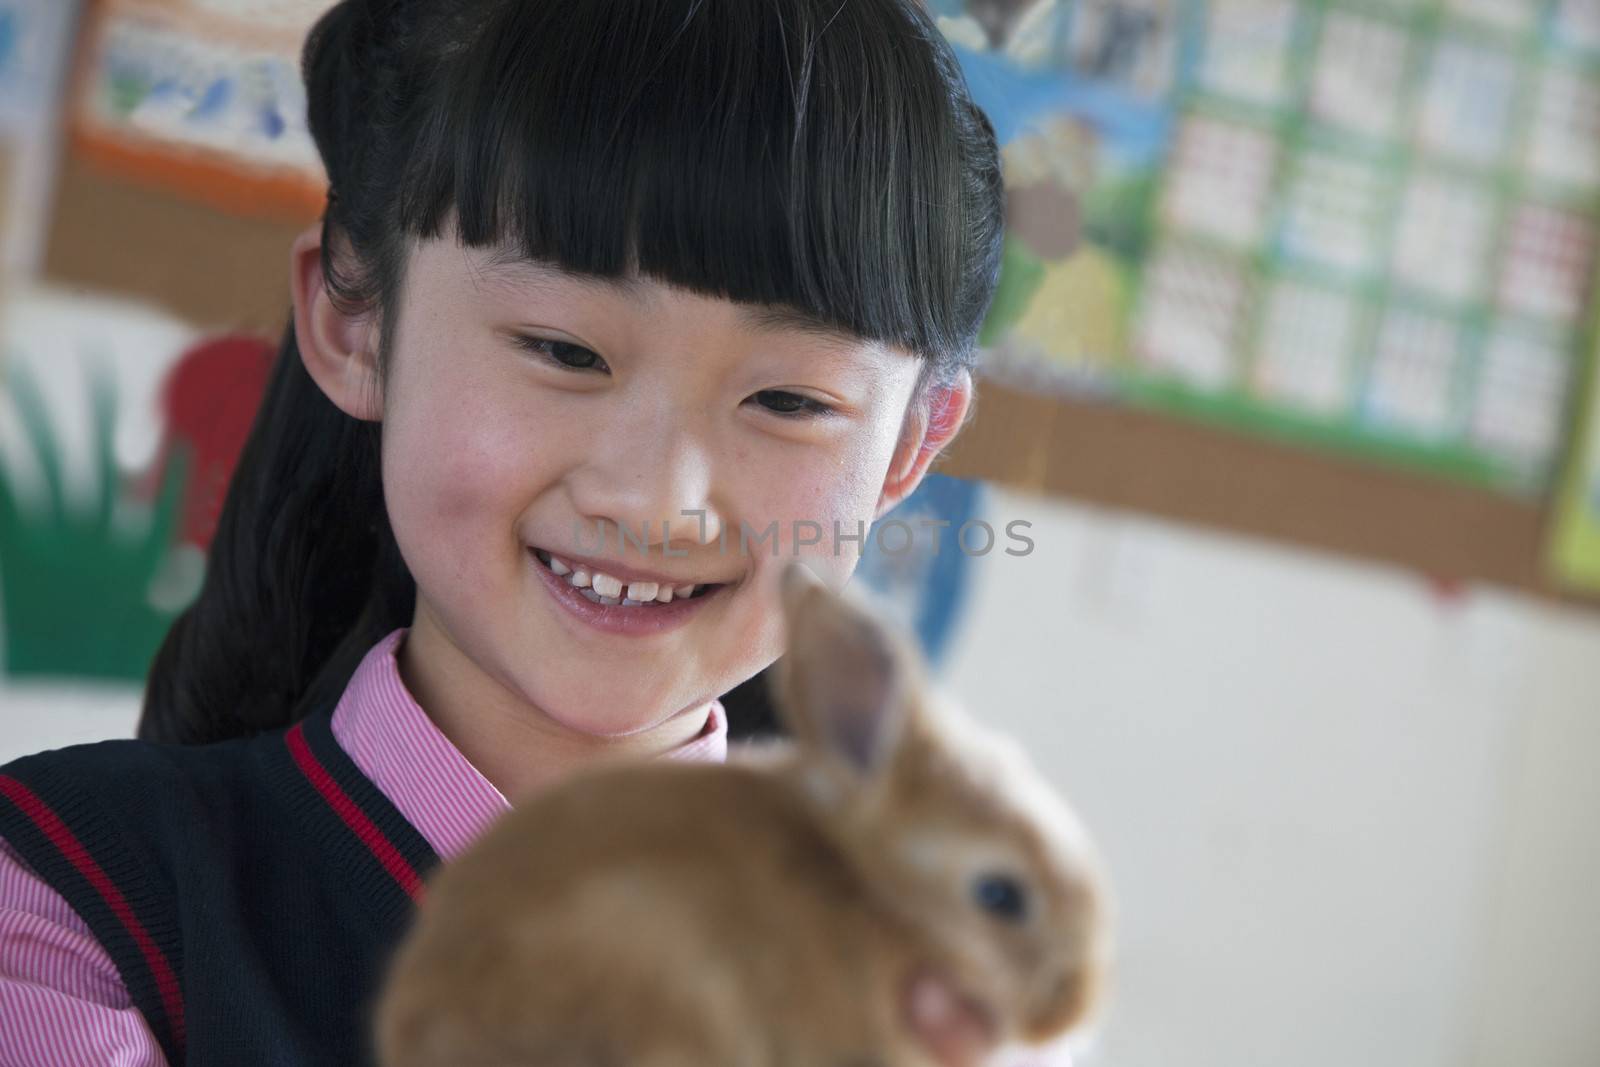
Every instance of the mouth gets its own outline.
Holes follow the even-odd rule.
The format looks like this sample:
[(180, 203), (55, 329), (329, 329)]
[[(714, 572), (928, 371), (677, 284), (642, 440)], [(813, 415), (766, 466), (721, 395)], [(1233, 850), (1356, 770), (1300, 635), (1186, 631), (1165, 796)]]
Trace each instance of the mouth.
[(648, 637), (668, 633), (727, 600), (740, 582), (680, 582), (673, 578), (635, 572), (619, 575), (610, 572), (615, 566), (560, 556), (534, 546), (526, 549), (534, 572), (563, 615), (587, 631), (622, 637)]
[(533, 548), (532, 555), (545, 569), (590, 602), (602, 606), (649, 610), (665, 606), (674, 602), (701, 599), (722, 589), (727, 583), (690, 582), (674, 581), (662, 576), (641, 577), (637, 576), (620, 577), (581, 561), (565, 559), (541, 548)]

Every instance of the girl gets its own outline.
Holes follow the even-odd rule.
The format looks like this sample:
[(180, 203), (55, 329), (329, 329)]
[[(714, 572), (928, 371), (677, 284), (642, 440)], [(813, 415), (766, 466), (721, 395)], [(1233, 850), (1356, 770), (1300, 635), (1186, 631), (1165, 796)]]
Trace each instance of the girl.
[[(352, 1063), (364, 1060), (367, 998), (429, 868), (460, 850), (511, 804), (592, 760), (722, 757), (728, 723), (720, 698), (780, 654), (780, 616), (770, 578), (792, 553), (840, 584), (856, 564), (864, 527), (912, 491), (968, 412), (973, 343), (996, 284), (1004, 219), (994, 131), (971, 101), (953, 55), (915, 0), (343, 0), (310, 33), (303, 56), (311, 126), (331, 180), (326, 215), (291, 248), (292, 321), (225, 506), (202, 594), (173, 627), (151, 670), (139, 738), (42, 753), (0, 770), (0, 1064)], [(979, 1030), (935, 976), (907, 982), (907, 1022), (946, 1063), (968, 1062)]]

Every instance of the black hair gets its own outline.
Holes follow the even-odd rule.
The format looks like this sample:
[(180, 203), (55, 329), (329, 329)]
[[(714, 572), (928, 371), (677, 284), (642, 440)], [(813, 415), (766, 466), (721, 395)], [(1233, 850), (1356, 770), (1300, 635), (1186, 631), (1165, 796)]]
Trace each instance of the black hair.
[[(865, 339), (902, 346), (924, 359), (918, 395), (967, 371), (998, 278), (1004, 222), (1000, 160), (993, 127), (971, 99), (955, 56), (918, 0), (343, 0), (315, 24), (302, 53), (311, 128), (331, 182), (321, 244), (326, 287), (341, 309), (378, 316), (381, 359), (390, 349), (408, 254), (415, 241), (453, 232), (464, 245), (498, 248), (590, 276), (638, 274), (703, 295), (790, 308)], [(153, 739), (199, 743), (277, 728), (336, 698), (365, 651), (391, 629), (410, 624), (416, 591), (388, 525), (379, 470), (378, 424), (347, 417), (322, 394), (302, 365), (290, 321), (265, 398), (229, 489), (199, 598), (174, 623), (152, 665), (138, 735)]]

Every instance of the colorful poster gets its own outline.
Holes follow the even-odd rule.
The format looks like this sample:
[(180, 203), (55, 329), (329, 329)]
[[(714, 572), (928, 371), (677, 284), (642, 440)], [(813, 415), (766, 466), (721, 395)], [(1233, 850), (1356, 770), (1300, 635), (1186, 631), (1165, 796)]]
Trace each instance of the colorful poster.
[(1000, 293), (984, 329), (988, 377), (1035, 390), (1085, 391), (1409, 465), (1532, 496), (1550, 489), (1561, 454), (1600, 234), (1600, 53), (1587, 5), (1547, 0), (1406, 0), (951, 0), (935, 7), (1004, 143), (1010, 229)]
[(47, 196), (54, 174), (58, 104), (71, 50), (71, 31), (77, 18), (78, 0), (0, 0), (0, 274), (25, 274), (33, 270), (41, 252), (44, 221), (36, 206)]
[(259, 338), (202, 335), (186, 324), (139, 305), (46, 289), (18, 288), (0, 309), (0, 492), (0, 668), (10, 677), (141, 681), (170, 623), (197, 593), (222, 496), (260, 400), (274, 347)]
[(155, 182), (232, 211), (295, 216), (314, 214), (321, 205), (326, 180), (306, 122), (306, 104), (299, 66), (300, 49), (307, 31), (332, 0), (109, 0), (99, 8), (84, 39), (85, 53), (72, 128), (79, 152), (128, 175)]
[(973, 554), (986, 554), (995, 550), (993, 529), (981, 522), (985, 498), (983, 484), (933, 473), (910, 495), (868, 530), (856, 577), (877, 595), (891, 616), (916, 638), (933, 669), (941, 667), (964, 608)]
[(75, 5), (65, 0), (0, 0), (0, 133), (8, 133), (33, 125), (39, 117), (49, 113), (59, 88), (66, 42), (75, 14)]

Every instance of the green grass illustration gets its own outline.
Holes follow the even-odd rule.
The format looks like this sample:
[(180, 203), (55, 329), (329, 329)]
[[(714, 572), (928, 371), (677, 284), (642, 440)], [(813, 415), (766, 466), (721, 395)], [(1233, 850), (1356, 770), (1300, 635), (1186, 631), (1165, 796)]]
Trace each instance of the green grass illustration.
[(181, 607), (151, 594), (171, 563), (189, 463), (183, 450), (174, 450), (153, 503), (137, 501), (117, 469), (113, 449), (117, 412), (115, 387), (103, 373), (93, 376), (90, 385), (96, 494), (89, 503), (71, 501), (64, 487), (62, 445), (40, 389), (26, 369), (13, 360), (1, 387), (10, 397), (25, 439), (44, 478), (42, 500), (24, 500), (0, 468), (0, 630), (3, 634), (4, 671), (12, 677), (57, 677), (141, 681), (168, 626)]

